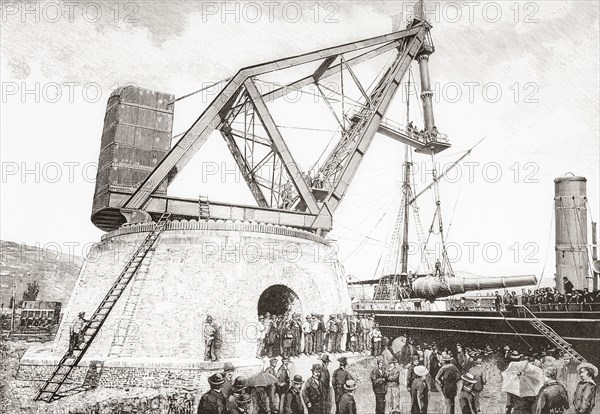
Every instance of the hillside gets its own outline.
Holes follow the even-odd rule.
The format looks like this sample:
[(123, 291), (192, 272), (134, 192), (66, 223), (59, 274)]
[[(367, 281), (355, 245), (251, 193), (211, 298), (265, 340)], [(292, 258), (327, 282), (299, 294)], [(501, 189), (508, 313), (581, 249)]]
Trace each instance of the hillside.
[(55, 251), (45, 251), (36, 247), (5, 241), (0, 241), (0, 303), (8, 306), (12, 292), (13, 283), (16, 283), (16, 298), (18, 303), (21, 299), (28, 282), (37, 281), (40, 287), (38, 300), (63, 302), (63, 307), (68, 300), (82, 265), (83, 259), (78, 256), (69, 256), (65, 254), (58, 255)]

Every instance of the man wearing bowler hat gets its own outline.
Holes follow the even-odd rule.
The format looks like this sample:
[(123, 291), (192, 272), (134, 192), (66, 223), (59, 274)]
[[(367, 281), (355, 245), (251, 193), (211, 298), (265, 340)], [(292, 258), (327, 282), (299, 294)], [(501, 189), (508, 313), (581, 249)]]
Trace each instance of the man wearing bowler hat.
[(232, 393), (227, 399), (227, 408), (229, 412), (233, 412), (237, 407), (236, 401), (239, 396), (243, 392), (247, 390), (247, 385), (246, 387), (247, 379), (243, 376), (239, 376), (234, 379), (232, 389)]
[(283, 414), (304, 414), (304, 406), (300, 394), (300, 389), (303, 383), (302, 375), (295, 375), (292, 381), (291, 385), (286, 394)]
[(208, 381), (211, 389), (203, 395), (200, 400), (197, 413), (200, 414), (224, 414), (228, 412), (226, 399), (221, 390), (224, 380), (222, 373), (217, 373), (208, 378)]
[(223, 365), (223, 374), (224, 382), (222, 386), (222, 391), (223, 395), (227, 398), (232, 394), (233, 379), (234, 367), (232, 363), (228, 362)]
[(323, 409), (323, 402), (321, 378), (322, 368), (321, 364), (313, 364), (311, 371), (312, 375), (306, 382), (304, 389), (302, 391), (302, 397), (308, 409), (308, 414), (323, 414), (322, 407)]
[(332, 380), (332, 384), (334, 391), (336, 407), (336, 413), (339, 413), (339, 401), (342, 396), (345, 392), (344, 387), (347, 381), (353, 379), (346, 369), (347, 365), (347, 358), (343, 356), (338, 358), (339, 366), (340, 367), (333, 372)]
[(237, 407), (232, 411), (227, 414), (254, 414), (254, 409), (252, 403), (252, 399), (251, 394), (246, 391), (244, 391), (238, 395), (235, 401)]
[(338, 410), (340, 414), (357, 414), (356, 403), (354, 399), (354, 393), (357, 387), (356, 383), (353, 379), (348, 379), (345, 383), (343, 387), (345, 391), (343, 395), (340, 398)]

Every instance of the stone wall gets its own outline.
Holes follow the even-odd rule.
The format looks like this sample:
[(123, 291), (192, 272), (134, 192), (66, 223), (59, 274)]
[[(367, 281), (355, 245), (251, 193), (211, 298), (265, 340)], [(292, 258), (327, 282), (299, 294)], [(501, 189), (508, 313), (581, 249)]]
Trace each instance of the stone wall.
[[(223, 342), (221, 358), (253, 358), (256, 351), (257, 304), (261, 294), (270, 286), (283, 285), (292, 290), (299, 299), (294, 306), (303, 313), (338, 313), (351, 311), (346, 279), (332, 249), (324, 239), (303, 231), (256, 223), (200, 221), (170, 222), (113, 309), (82, 361), (98, 360), (126, 368), (136, 361), (153, 364), (150, 368), (202, 368), (204, 349), (202, 335), (204, 322), (208, 313), (222, 326)], [(83, 266), (71, 298), (67, 306), (56, 338), (53, 343), (28, 350), (21, 361), (22, 365), (51, 365), (56, 363), (68, 348), (69, 328), (81, 310), (89, 318), (122, 270), (127, 261), (144, 239), (152, 224), (143, 224), (121, 229), (108, 235), (92, 250)]]

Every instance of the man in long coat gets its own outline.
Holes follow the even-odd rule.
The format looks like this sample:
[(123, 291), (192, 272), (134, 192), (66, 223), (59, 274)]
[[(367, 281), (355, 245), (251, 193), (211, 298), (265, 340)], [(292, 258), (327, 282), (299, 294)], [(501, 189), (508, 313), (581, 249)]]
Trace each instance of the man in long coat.
[(378, 359), (377, 363), (377, 367), (372, 370), (370, 374), (370, 379), (372, 383), (372, 388), (375, 395), (375, 414), (386, 414), (386, 402), (385, 402), (387, 374), (384, 368), (383, 359)]
[(446, 409), (446, 414), (455, 414), (455, 398), (457, 394), (457, 383), (460, 378), (460, 373), (457, 367), (452, 362), (454, 359), (449, 355), (444, 356), (444, 364), (440, 369), (435, 379), (436, 382), (440, 387), (445, 399)]
[(303, 383), (303, 378), (299, 375), (295, 375), (292, 381), (291, 385), (286, 394), (283, 414), (304, 414), (304, 407), (300, 393), (300, 389)]
[(285, 356), (282, 360), (282, 364), (279, 368), (277, 372), (278, 385), (277, 388), (277, 393), (279, 397), (279, 412), (283, 412), (283, 408), (285, 401), (285, 395), (288, 390), (290, 386), (290, 377), (289, 364), (290, 360)]
[(334, 391), (336, 407), (336, 413), (339, 413), (339, 402), (341, 398), (345, 391), (344, 387), (347, 381), (353, 379), (346, 369), (347, 363), (347, 358), (342, 356), (343, 357), (338, 358), (339, 366), (340, 367), (333, 372), (332, 380), (332, 384)]
[(322, 390), (322, 405), (323, 413), (329, 414), (331, 411), (332, 402), (331, 404), (331, 376), (328, 367), (330, 359), (328, 354), (323, 354), (321, 358), (322, 363), (321, 368), (321, 373), (320, 378)]
[(569, 409), (569, 404), (567, 391), (563, 385), (558, 383), (556, 379), (557, 375), (557, 368), (553, 365), (544, 366), (544, 376), (545, 383), (538, 395), (536, 405), (536, 414), (561, 414)]
[(324, 414), (322, 403), (323, 400), (321, 379), (322, 367), (320, 364), (314, 364), (311, 369), (312, 375), (306, 382), (303, 390), (302, 391), (302, 397), (308, 409), (308, 414)]
[(224, 382), (223, 374), (218, 373), (209, 377), (208, 381), (211, 389), (203, 395), (200, 400), (197, 413), (200, 414), (228, 414), (227, 405), (225, 396), (221, 393), (221, 388)]

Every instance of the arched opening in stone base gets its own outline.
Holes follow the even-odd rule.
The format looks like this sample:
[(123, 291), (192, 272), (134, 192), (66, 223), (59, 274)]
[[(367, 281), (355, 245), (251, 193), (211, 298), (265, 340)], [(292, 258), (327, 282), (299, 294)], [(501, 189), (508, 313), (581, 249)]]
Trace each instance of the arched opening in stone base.
[(257, 310), (259, 315), (265, 315), (267, 312), (272, 315), (280, 315), (296, 313), (301, 313), (302, 309), (298, 295), (290, 288), (284, 285), (272, 285), (263, 291), (258, 301)]

